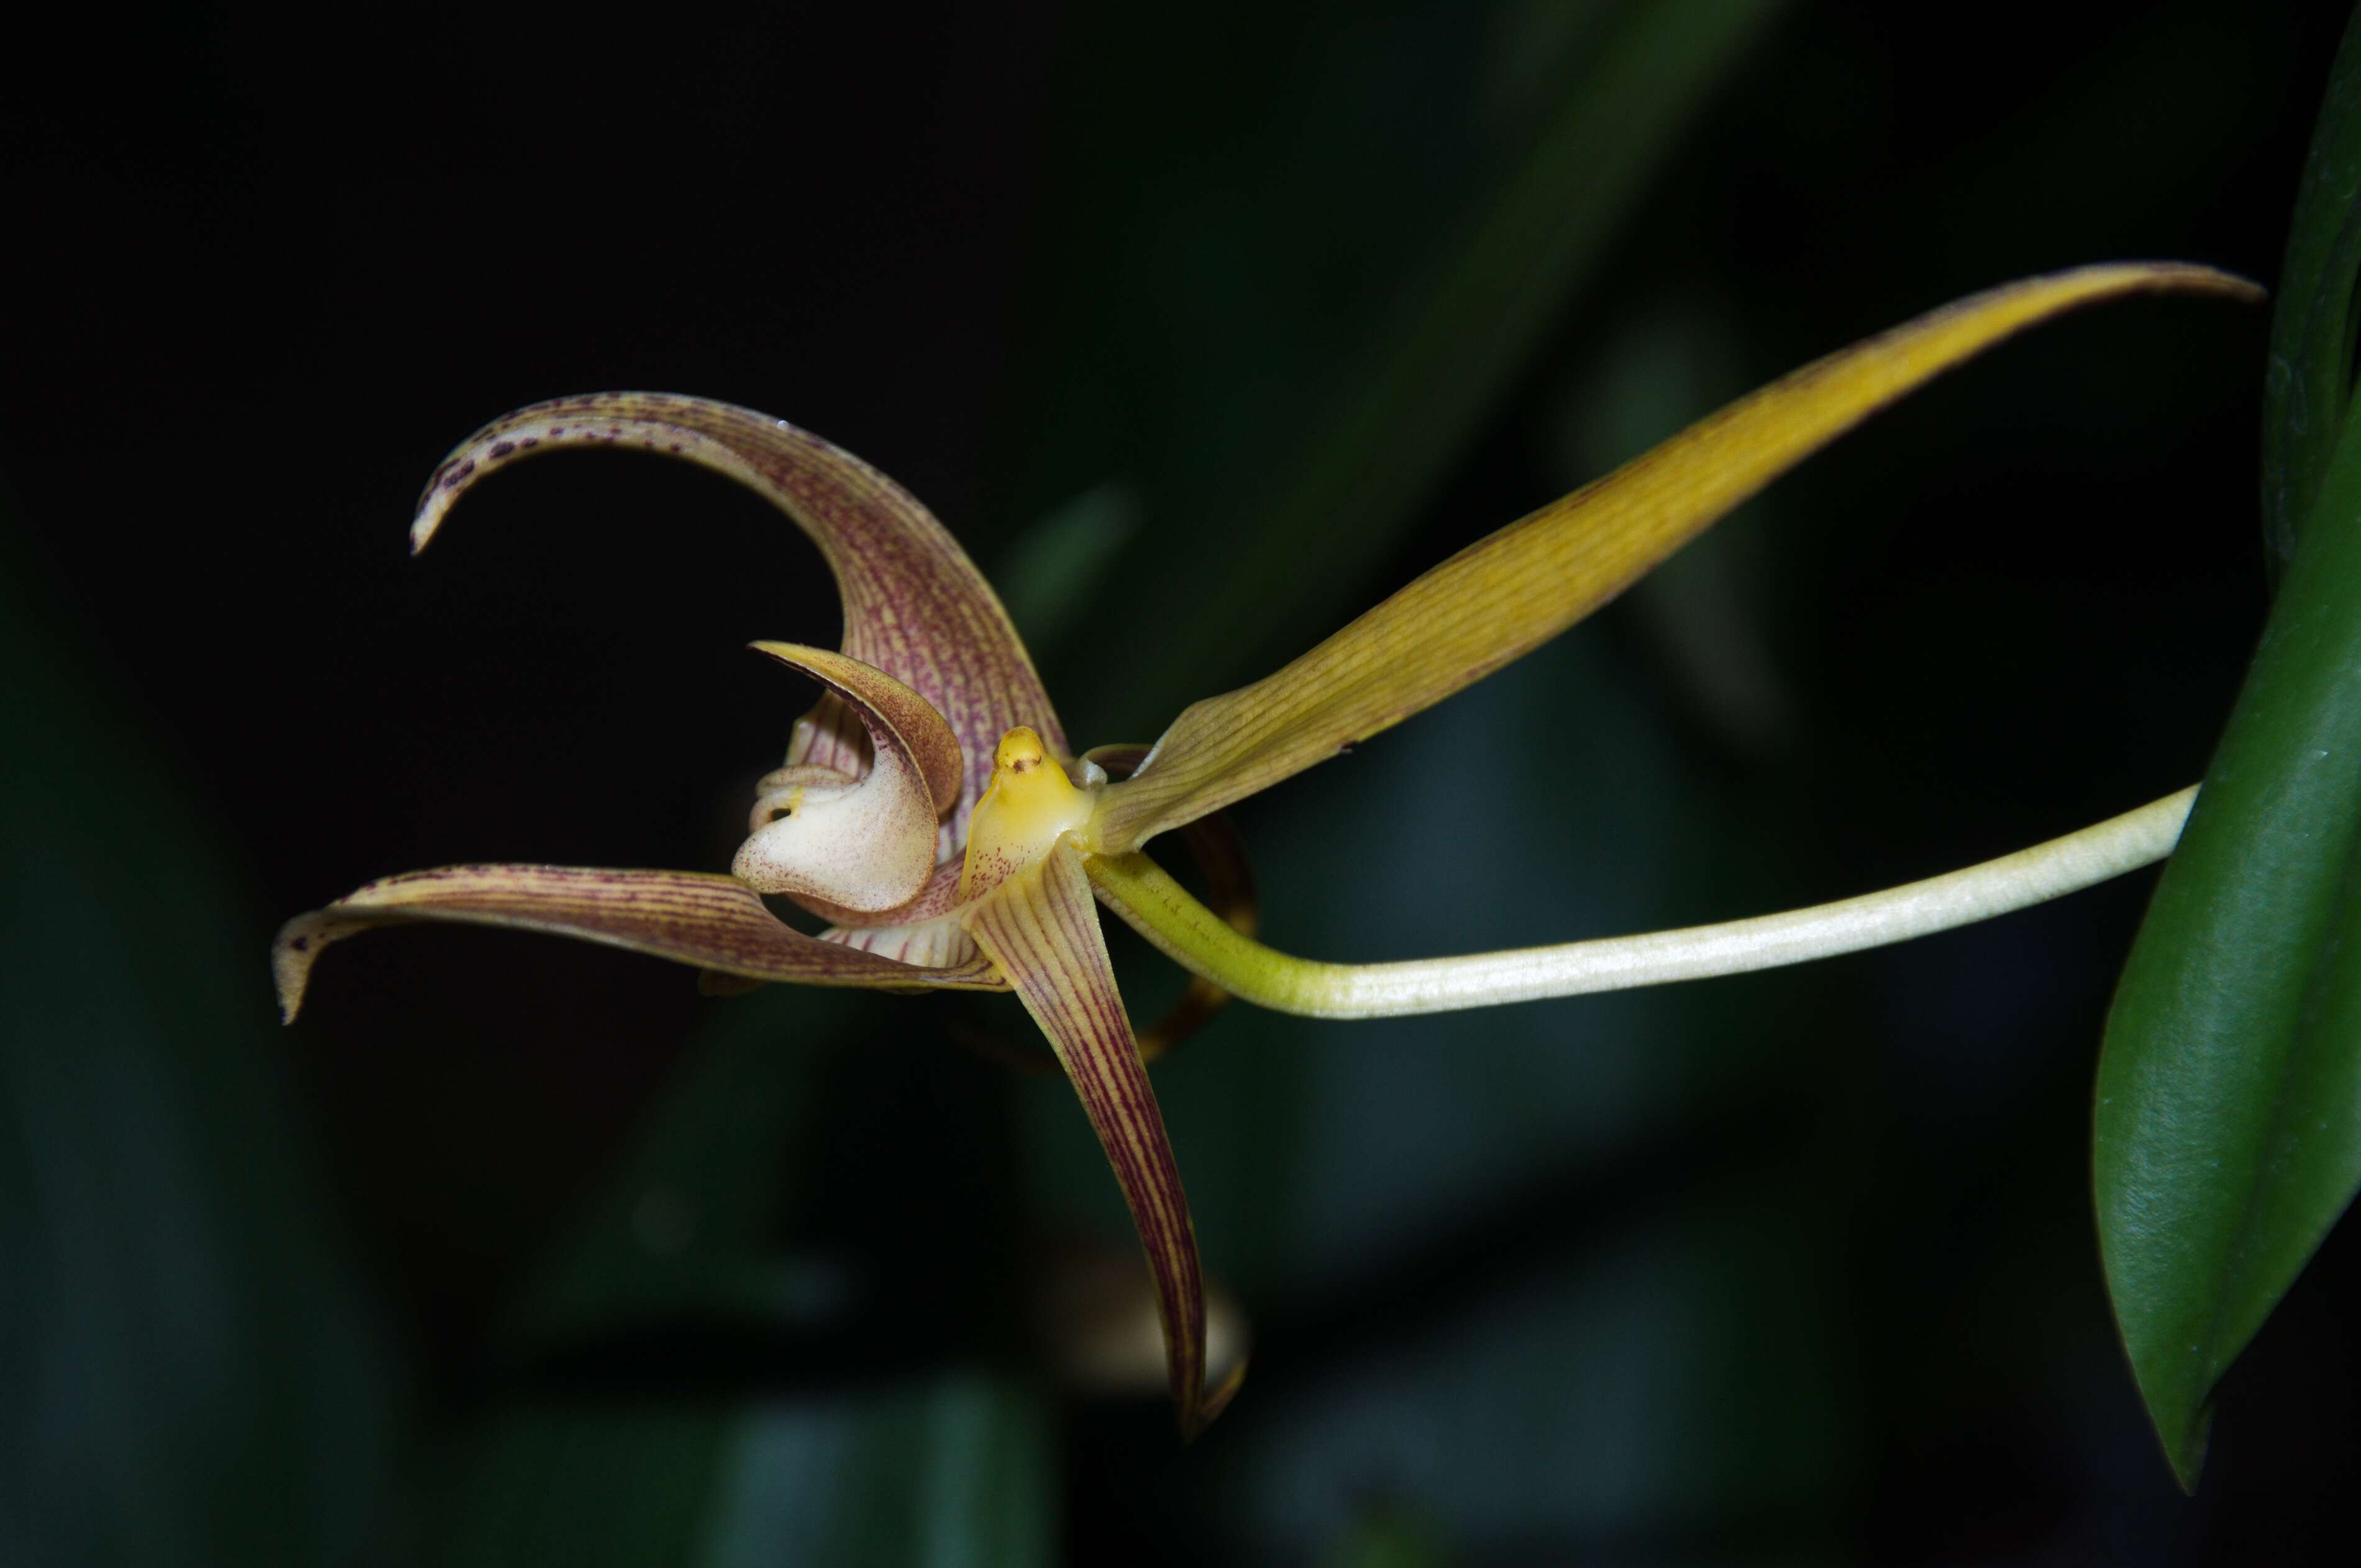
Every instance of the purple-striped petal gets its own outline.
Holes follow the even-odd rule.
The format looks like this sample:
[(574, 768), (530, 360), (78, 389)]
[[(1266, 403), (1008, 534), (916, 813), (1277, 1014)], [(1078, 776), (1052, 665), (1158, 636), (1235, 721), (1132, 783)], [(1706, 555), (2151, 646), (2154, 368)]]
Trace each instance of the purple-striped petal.
[(319, 911), (296, 917), (282, 927), (273, 950), (273, 967), (283, 1014), (291, 1023), (300, 1008), (313, 964), (324, 947), (358, 932), (384, 925), (422, 922), (461, 923), (533, 930), (611, 945), (750, 981), (781, 981), (815, 985), (911, 991), (935, 988), (1005, 990), (989, 964), (977, 960), (945, 968), (922, 967), (802, 935), (773, 916), (752, 888), (731, 877), (681, 872), (491, 864), (458, 866), (406, 873), (370, 883)]

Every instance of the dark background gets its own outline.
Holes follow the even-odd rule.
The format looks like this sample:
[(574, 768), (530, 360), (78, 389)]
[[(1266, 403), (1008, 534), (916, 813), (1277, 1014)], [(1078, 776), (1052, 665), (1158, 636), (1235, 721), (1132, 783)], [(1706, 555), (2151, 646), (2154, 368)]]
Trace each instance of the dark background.
[[(2271, 280), (2341, 9), (1594, 5), (771, 8), (694, 19), (402, 11), (345, 44), (256, 12), (135, 8), (13, 49), (1, 71), (0, 549), (8, 632), (6, 1076), (0, 1078), (0, 1557), (9, 1562), (2126, 1562), (2347, 1561), (2361, 1431), (2361, 1243), (2342, 1228), (2226, 1386), (2200, 1495), (2173, 1490), (2111, 1334), (2087, 1199), (2088, 1091), (2103, 1013), (2149, 881), (1809, 970), (1430, 1020), (1329, 1025), (1232, 1010), (1158, 1074), (1208, 1260), (1257, 1324), (1256, 1369), (1232, 1414), (1185, 1452), (1154, 1404), (1060, 1399), (1019, 1330), (1056, 1237), (1128, 1247), (1120, 1205), (1067, 1091), (960, 1052), (955, 1032), (1024, 1028), (1014, 1007), (784, 993), (703, 1001), (681, 970), (508, 933), (393, 931), (336, 953), (296, 1029), (272, 1025), (263, 958), (275, 923), (385, 872), (478, 858), (719, 868), (807, 692), (741, 644), (829, 636), (834, 598), (811, 550), (760, 502), (695, 469), (583, 455), (487, 487), (424, 560), (402, 557), (410, 499), (445, 449), (511, 405), (610, 386), (689, 390), (774, 411), (861, 453), (926, 498), (1005, 590), (1078, 743), (1149, 739), (1182, 703), (1257, 674), (1453, 550), (1785, 368), (1967, 291), (2085, 260), (2179, 257)], [(2201, 773), (2266, 604), (2254, 473), (2266, 313), (2185, 300), (2134, 302), (2042, 329), (1879, 418), (1587, 626), (1446, 707), (1240, 809), (1278, 946), (1334, 958), (1409, 957), (1724, 918), (1860, 892), (2015, 849), (2173, 790)], [(1141, 1015), (1177, 983), (1117, 935)]]

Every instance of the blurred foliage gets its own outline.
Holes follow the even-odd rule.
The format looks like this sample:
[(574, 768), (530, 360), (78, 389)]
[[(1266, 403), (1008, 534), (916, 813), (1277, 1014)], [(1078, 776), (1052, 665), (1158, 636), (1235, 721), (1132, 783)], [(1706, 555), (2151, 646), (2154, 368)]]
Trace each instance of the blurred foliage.
[[(1046, 1562), (1053, 1550), (1056, 1488), (1045, 1390), (976, 1355), (1012, 1347), (916, 1308), (929, 1298), (917, 1278), (880, 1277), (860, 1252), (830, 1247), (830, 1225), (848, 1219), (808, 1162), (829, 1145), (832, 1041), (842, 1036), (842, 999), (771, 991), (729, 1009), (692, 1050), (677, 1083), (577, 1230), (520, 1298), (500, 1395), (474, 1424), (456, 1462), (445, 1561), (461, 1563), (902, 1563), (979, 1567)], [(906, 1226), (919, 1274), (969, 1263), (959, 1242)], [(895, 1161), (926, 1164), (960, 1143), (912, 1130), (909, 1145), (878, 1152)], [(977, 1218), (952, 1201), (935, 1219), (950, 1235)]]
[(180, 782), (88, 674), (87, 658), (34, 608), (37, 587), (8, 508), (0, 501), (0, 661), (18, 676), (0, 717), (0, 941), (10, 972), (0, 991), (0, 1560), (14, 1563), (390, 1563), (407, 1558), (391, 1470), (397, 1442), (394, 1367), (322, 1189), (311, 1130), (297, 1109), (270, 1005), (255, 989), (254, 944), (269, 932), (225, 855), (187, 808)]
[[(82, 110), (1, 137), (29, 225), (0, 453), (37, 502), (36, 568), (11, 569), (12, 767), (8, 1058), (0, 1341), (12, 1356), (0, 1558), (14, 1561), (628, 1563), (2188, 1561), (2349, 1555), (2353, 1246), (2339, 1230), (2227, 1381), (2205, 1493), (2173, 1497), (2111, 1334), (2085, 1208), (2091, 1049), (2144, 886), (1806, 971), (1447, 1018), (1325, 1025), (1232, 1009), (1157, 1072), (1209, 1261), (1257, 1324), (1256, 1369), (1224, 1423), (1181, 1452), (1159, 1407), (1061, 1399), (1036, 1370), (1021, 1325), (1039, 1248), (1129, 1229), (1068, 1089), (996, 1072), (950, 1046), (954, 1023), (1022, 1032), (1015, 1009), (764, 994), (700, 1004), (680, 977), (522, 938), (408, 933), (335, 960), (302, 1029), (272, 1035), (261, 958), (269, 921), (385, 870), (472, 857), (720, 864), (789, 701), (729, 651), (751, 635), (827, 637), (825, 587), (758, 505), (673, 470), (586, 462), (504, 485), (438, 563), (398, 565), (406, 498), (447, 441), (505, 405), (596, 384), (663, 384), (774, 408), (909, 479), (998, 576), (1079, 740), (1148, 739), (1180, 703), (1263, 670), (1433, 561), (1773, 374), (1950, 296), (2015, 274), (2115, 255), (2184, 255), (2270, 278), (2336, 18), (2185, 4), (2037, 14), (2043, 48), (1938, 11), (1436, 1), (932, 18), (746, 16), (626, 40), (415, 23), (349, 73), (233, 15), (187, 12), (81, 52), (119, 75)], [(1856, 892), (2015, 848), (2178, 785), (2202, 765), (2251, 639), (2256, 328), (2155, 306), (2055, 328), (1877, 422), (1561, 644), (1241, 813), (1278, 945), (1345, 959), (1507, 946), (1729, 916)], [(1178, 982), (1125, 942), (1126, 990), (1144, 1015)], [(329, 1135), (309, 1149), (281, 1080), (291, 1058)], [(269, 427), (275, 479), (222, 477)], [(59, 653), (51, 620), (85, 630), (95, 676)], [(319, 1211), (357, 1215), (366, 1271)], [(620, 125), (589, 157), (563, 128)], [(408, 1354), (379, 1349), (370, 1291)]]
[[(1148, 526), (1116, 566), (1127, 577), (1154, 567), (1189, 613), (1152, 622), (1156, 655), (1077, 673), (1065, 698), (1146, 737), (1180, 707), (1293, 652), (1294, 635), (1240, 635), (1240, 627), (1328, 627), (1360, 609), (1364, 585), (1532, 358), (1682, 130), (1776, 11), (1775, 0), (1719, 0), (1674, 7), (1628, 0), (1519, 4), (1488, 6), (1407, 5), (1344, 26), (1318, 7), (1269, 16), (1252, 62), (1211, 58), (1228, 47), (1218, 29), (1185, 42), (1122, 12), (1088, 13), (1065, 46), (1085, 60), (1125, 59), (1150, 47), (1205, 49), (1152, 78), (1083, 72), (1051, 142), (1063, 203), (1050, 217), (1054, 258), (1038, 285), (1059, 304), (1036, 338), (1047, 377), (1036, 400), (1049, 420), (1025, 443), (1035, 472), (1067, 473), (1119, 454)], [(1178, 530), (1192, 544), (1178, 557), (1160, 543)]]

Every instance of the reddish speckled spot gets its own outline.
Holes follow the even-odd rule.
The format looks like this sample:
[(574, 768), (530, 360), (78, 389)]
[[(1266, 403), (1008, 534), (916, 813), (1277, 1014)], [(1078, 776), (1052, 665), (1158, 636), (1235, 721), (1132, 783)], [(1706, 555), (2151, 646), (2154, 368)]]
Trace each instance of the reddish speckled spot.
[(307, 937), (298, 936), (290, 939), (289, 946), (294, 950), (300, 952), (308, 951), (310, 944)]
[(475, 470), (477, 465), (472, 460), (463, 463), (451, 471), (443, 482), (444, 488), (455, 489), (460, 487)]
[(493, 460), (502, 459), (517, 451), (516, 444), (512, 442), (503, 441), (494, 444), (489, 450), (489, 457)]

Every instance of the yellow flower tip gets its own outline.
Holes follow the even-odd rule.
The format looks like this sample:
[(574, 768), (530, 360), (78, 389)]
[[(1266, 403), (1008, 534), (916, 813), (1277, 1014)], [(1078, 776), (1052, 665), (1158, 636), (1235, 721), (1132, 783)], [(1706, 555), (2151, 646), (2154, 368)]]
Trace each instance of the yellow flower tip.
[(1033, 729), (1019, 725), (1006, 732), (994, 751), (994, 773), (972, 817), (960, 891), (962, 902), (983, 895), (1018, 870), (1038, 861), (1063, 836), (1086, 825), (1092, 817), (1095, 791), (1078, 788)]
[(1020, 725), (1008, 731), (998, 744), (995, 753), (995, 784), (1003, 776), (1025, 774), (1047, 761), (1047, 754), (1038, 732), (1029, 727)]

